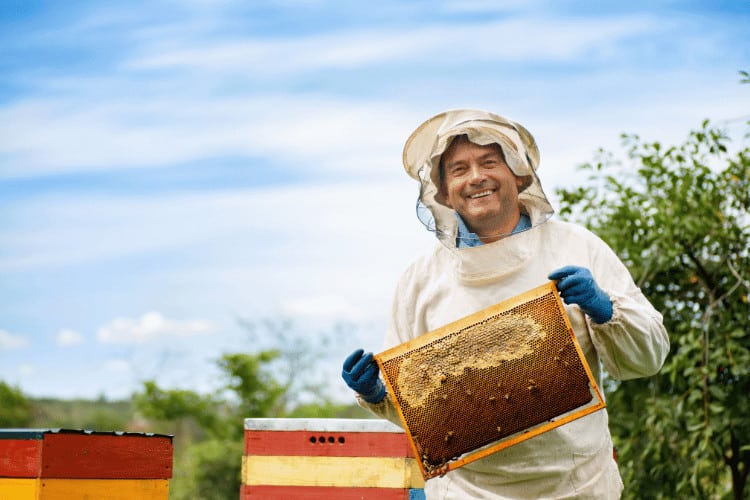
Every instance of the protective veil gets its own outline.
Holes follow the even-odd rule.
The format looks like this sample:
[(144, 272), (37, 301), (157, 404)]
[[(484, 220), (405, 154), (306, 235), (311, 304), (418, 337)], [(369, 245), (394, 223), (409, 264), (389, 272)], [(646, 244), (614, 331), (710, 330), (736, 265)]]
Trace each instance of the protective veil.
[(421, 191), (417, 209), (418, 217), (428, 229), (435, 232), (440, 241), (449, 247), (455, 246), (457, 235), (457, 220), (454, 210), (446, 206), (440, 192), (440, 158), (456, 136), (466, 135), (471, 142), (482, 146), (494, 143), (500, 145), (508, 166), (515, 176), (524, 179), (524, 184), (519, 196), (524, 212), (530, 217), (532, 226), (544, 223), (554, 212), (544, 193), (535, 172), (539, 162), (539, 152), (533, 137), (523, 126), (498, 115), (478, 110), (457, 110), (439, 114), (422, 124), (407, 140), (403, 154), (403, 162), (407, 173), (421, 183)]
[[(544, 283), (551, 271), (565, 265), (586, 266), (613, 303), (613, 317), (605, 324), (595, 324), (576, 306), (565, 306), (573, 328), (595, 377), (600, 382), (601, 365), (614, 378), (625, 379), (652, 375), (659, 370), (670, 347), (660, 316), (638, 289), (624, 265), (604, 242), (582, 227), (549, 218), (553, 211), (543, 192), (535, 171), (539, 162), (539, 153), (531, 133), (521, 126), (505, 118), (484, 111), (464, 110), (441, 113), (421, 125), (407, 141), (403, 155), (406, 171), (421, 182), (420, 217), (440, 240), (431, 252), (412, 263), (398, 282), (383, 348), (388, 349)], [(583, 498), (619, 498), (622, 484), (612, 453), (607, 411), (602, 410), (428, 481), (424, 489), (428, 499)], [(456, 214), (440, 202), (438, 161), (454, 136), (465, 134), (475, 144), (499, 143), (515, 176), (529, 178), (519, 196), (522, 211), (530, 217), (532, 227), (489, 244), (468, 248), (456, 248)], [(400, 425), (400, 421), (389, 395), (381, 403), (371, 404), (359, 399), (361, 406)]]

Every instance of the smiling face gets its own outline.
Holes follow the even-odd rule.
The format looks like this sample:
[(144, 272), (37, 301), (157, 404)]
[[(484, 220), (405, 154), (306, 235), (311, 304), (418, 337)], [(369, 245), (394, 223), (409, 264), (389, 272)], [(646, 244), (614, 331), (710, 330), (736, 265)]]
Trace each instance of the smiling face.
[(502, 235), (511, 233), (519, 221), (520, 211), (518, 196), (523, 180), (514, 175), (506, 163), (502, 150), (498, 144), (482, 146), (472, 143), (464, 136), (456, 137), (443, 154), (441, 161), (443, 172), (440, 191), (446, 205), (458, 212), (472, 231), (476, 233), (484, 243), (495, 241)]

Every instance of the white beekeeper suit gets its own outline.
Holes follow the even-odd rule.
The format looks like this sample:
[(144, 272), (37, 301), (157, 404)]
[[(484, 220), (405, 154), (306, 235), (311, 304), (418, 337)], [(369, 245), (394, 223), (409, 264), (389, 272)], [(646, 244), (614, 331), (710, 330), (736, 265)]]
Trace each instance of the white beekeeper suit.
[[(408, 174), (421, 182), (420, 218), (440, 239), (432, 252), (411, 264), (397, 284), (384, 350), (400, 344), (544, 283), (552, 270), (568, 265), (587, 267), (613, 303), (612, 319), (600, 325), (593, 322), (576, 306), (565, 306), (575, 333), (596, 380), (601, 383), (600, 365), (613, 377), (621, 380), (652, 375), (661, 368), (670, 346), (661, 316), (645, 298), (618, 257), (601, 239), (582, 227), (550, 218), (553, 211), (535, 174), (540, 157), (534, 139), (525, 128), (501, 116), (482, 111), (459, 110), (442, 113), (426, 121), (407, 139), (403, 159)], [(623, 486), (613, 455), (606, 410), (601, 410), (426, 482), (425, 493), (428, 499), (575, 498), (619, 498)], [(466, 134), (475, 145), (500, 144), (511, 172), (527, 180), (519, 197), (522, 212), (530, 218), (531, 228), (505, 236), (496, 242), (469, 248), (457, 248), (458, 225), (455, 211), (441, 203), (439, 159), (455, 136)], [(358, 398), (360, 404), (374, 413), (402, 425), (389, 395), (381, 403), (373, 404)]]

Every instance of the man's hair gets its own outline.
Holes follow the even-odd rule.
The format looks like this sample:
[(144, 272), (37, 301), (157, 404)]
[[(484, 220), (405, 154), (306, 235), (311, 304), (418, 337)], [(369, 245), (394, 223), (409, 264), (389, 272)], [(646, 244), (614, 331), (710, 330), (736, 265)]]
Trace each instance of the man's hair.
[[(451, 138), (449, 144), (443, 152), (440, 157), (438, 168), (439, 168), (439, 176), (441, 187), (445, 180), (445, 175), (443, 159), (445, 154), (450, 150), (453, 145), (459, 142), (471, 142), (467, 134), (461, 134), (455, 136)], [(503, 162), (507, 163), (504, 152), (500, 144), (496, 143), (489, 144), (494, 145), (499, 152), (502, 158)]]

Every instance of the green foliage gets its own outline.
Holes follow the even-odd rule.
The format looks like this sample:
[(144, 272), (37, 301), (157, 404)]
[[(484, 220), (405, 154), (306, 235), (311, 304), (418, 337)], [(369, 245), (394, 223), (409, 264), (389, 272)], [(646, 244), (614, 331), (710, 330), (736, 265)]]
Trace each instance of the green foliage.
[[(110, 408), (101, 408), (94, 411), (88, 418), (78, 421), (78, 425), (85, 429), (90, 429), (100, 431), (120, 431), (127, 428), (130, 424), (129, 418), (129, 414), (120, 413)], [(69, 427), (69, 425), (63, 425), (59, 427)]]
[(170, 499), (175, 500), (192, 500), (198, 498), (205, 500), (218, 500), (233, 499), (238, 497), (241, 483), (241, 458), (243, 454), (243, 441), (235, 439), (229, 440), (210, 439), (193, 445), (185, 450), (181, 457), (170, 487)]
[(218, 363), (227, 380), (226, 388), (238, 398), (237, 414), (244, 417), (265, 416), (270, 415), (276, 407), (277, 403), (286, 391), (285, 387), (276, 380), (272, 374), (262, 369), (262, 365), (268, 365), (279, 357), (279, 352), (274, 350), (260, 352), (256, 355), (252, 355), (237, 353), (223, 355)]
[(319, 361), (329, 348), (334, 336), (342, 337), (351, 333), (352, 325), (335, 325), (332, 332), (311, 334), (307, 331), (298, 331), (292, 321), (281, 317), (273, 320), (239, 321), (249, 334), (248, 344), (256, 347), (257, 353), (226, 353), (217, 360), (221, 384), (214, 393), (206, 395), (183, 389), (162, 389), (153, 381), (144, 382), (143, 391), (133, 397), (141, 414), (149, 419), (149, 429), (153, 432), (175, 434), (175, 457), (174, 476), (170, 486), (170, 498), (177, 500), (199, 498), (205, 499), (236, 498), (240, 489), (241, 458), (243, 454), (244, 419), (261, 417), (324, 418), (366, 418), (372, 416), (356, 405), (341, 405), (331, 402), (326, 393), (329, 383), (317, 369)]
[(216, 394), (203, 395), (190, 390), (176, 389), (167, 390), (159, 388), (154, 381), (145, 381), (143, 392), (134, 396), (135, 404), (143, 416), (167, 423), (167, 432), (181, 437), (191, 425), (197, 425), (203, 433), (196, 444), (183, 438), (175, 439), (175, 461), (172, 498), (182, 499), (197, 498), (212, 499), (235, 498), (239, 493), (241, 482), (240, 474), (244, 425), (244, 417), (269, 417), (285, 389), (276, 381), (268, 367), (278, 356), (278, 351), (264, 351), (254, 354), (225, 354), (217, 362), (226, 383)]
[(20, 390), (9, 386), (4, 382), (0, 381), (0, 427), (8, 427), (10, 428), (27, 426), (31, 422), (32, 416), (32, 408), (28, 399), (24, 396)]
[(20, 390), (11, 388), (4, 383), (0, 381), (0, 427), (37, 428), (52, 428), (83, 429), (101, 431), (117, 431), (130, 430), (133, 424), (133, 406), (130, 401), (107, 401), (102, 398), (95, 400), (84, 400), (80, 399), (66, 400), (43, 398), (38, 399), (25, 397)]
[(176, 389), (166, 390), (159, 388), (154, 381), (144, 381), (144, 392), (134, 395), (134, 403), (143, 416), (154, 420), (170, 422), (183, 422), (183, 427), (186, 420), (192, 420), (203, 430), (209, 434), (222, 435), (223, 424), (218, 417), (217, 408), (220, 404), (212, 395), (201, 395), (193, 391)]
[(657, 142), (648, 143), (633, 135), (622, 136), (628, 159), (620, 163), (610, 154), (600, 151), (595, 162), (580, 167), (591, 175), (588, 187), (559, 191), (562, 215), (582, 221), (617, 251), (644, 292), (664, 316), (664, 323), (670, 333), (671, 352), (659, 376), (609, 385), (613, 389), (608, 399), (613, 437), (619, 449), (620, 465), (626, 485), (625, 498), (744, 498), (750, 462), (750, 311), (747, 300), (750, 287), (750, 155), (748, 147), (730, 154), (726, 134), (704, 122), (682, 145), (666, 147)]
[(357, 405), (344, 405), (323, 401), (324, 402), (299, 405), (292, 409), (285, 417), (289, 418), (372, 418), (372, 414), (366, 410)]
[(95, 400), (87, 400), (79, 399), (63, 400), (47, 398), (29, 398), (31, 409), (31, 419), (24, 426), (34, 428), (51, 428), (84, 429), (100, 431), (125, 431), (129, 430), (138, 431), (137, 424), (134, 420), (134, 407), (130, 400), (120, 401), (109, 401), (103, 398)]
[(278, 400), (276, 414), (280, 415), (313, 401), (317, 404), (325, 401), (329, 398), (330, 382), (318, 368), (322, 360), (331, 352), (335, 352), (341, 344), (347, 342), (357, 327), (349, 323), (339, 323), (325, 326), (325, 330), (312, 332), (309, 325), (301, 327), (289, 318), (281, 317), (255, 320), (239, 319), (240, 323), (248, 333), (248, 344), (256, 346), (273, 346), (278, 351), (278, 357), (268, 365), (273, 368), (276, 380), (285, 390)]

